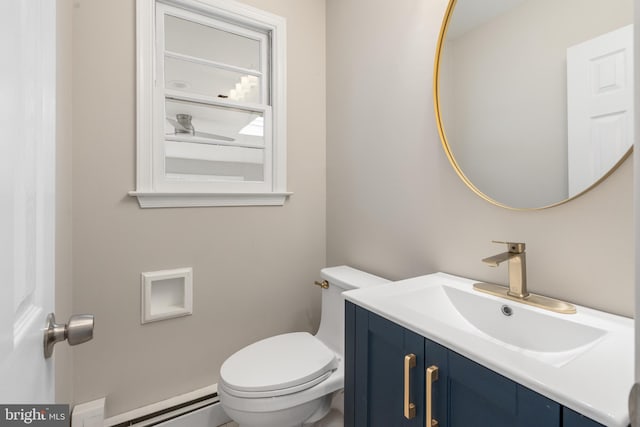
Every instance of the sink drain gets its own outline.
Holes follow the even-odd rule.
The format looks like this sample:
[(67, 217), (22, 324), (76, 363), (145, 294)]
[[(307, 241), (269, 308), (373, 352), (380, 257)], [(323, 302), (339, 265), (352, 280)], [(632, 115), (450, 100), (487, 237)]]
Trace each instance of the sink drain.
[(501, 312), (506, 316), (511, 316), (513, 313), (513, 309), (510, 307), (506, 305), (503, 305), (501, 308)]

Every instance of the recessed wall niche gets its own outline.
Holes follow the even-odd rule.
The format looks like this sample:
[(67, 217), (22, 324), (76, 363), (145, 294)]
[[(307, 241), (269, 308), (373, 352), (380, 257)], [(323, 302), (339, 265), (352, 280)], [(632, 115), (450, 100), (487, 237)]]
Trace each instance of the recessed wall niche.
[(142, 324), (160, 320), (190, 315), (192, 315), (192, 310), (193, 277), (192, 268), (180, 268), (178, 269), (166, 270), (151, 272), (145, 272), (141, 274), (142, 303), (141, 311), (142, 313), (141, 320)]

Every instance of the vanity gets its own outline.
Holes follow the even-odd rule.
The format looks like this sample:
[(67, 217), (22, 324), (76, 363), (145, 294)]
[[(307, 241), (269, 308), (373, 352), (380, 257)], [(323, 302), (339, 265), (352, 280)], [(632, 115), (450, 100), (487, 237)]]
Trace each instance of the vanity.
[(575, 314), (560, 314), (473, 290), (475, 281), (443, 273), (436, 273), (370, 288), (346, 292), (345, 331), (345, 426), (382, 426), (497, 427), (532, 426), (594, 427), (599, 426), (624, 427), (628, 425), (627, 397), (633, 382), (633, 320), (578, 306)]

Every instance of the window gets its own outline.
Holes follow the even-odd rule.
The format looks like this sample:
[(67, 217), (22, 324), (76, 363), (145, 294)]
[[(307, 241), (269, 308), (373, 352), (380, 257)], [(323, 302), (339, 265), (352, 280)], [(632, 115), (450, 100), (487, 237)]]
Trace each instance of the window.
[(137, 0), (137, 189), (129, 194), (137, 196), (141, 207), (264, 205), (282, 205), (290, 193), (286, 191), (285, 23), (283, 19), (240, 3), (216, 0)]

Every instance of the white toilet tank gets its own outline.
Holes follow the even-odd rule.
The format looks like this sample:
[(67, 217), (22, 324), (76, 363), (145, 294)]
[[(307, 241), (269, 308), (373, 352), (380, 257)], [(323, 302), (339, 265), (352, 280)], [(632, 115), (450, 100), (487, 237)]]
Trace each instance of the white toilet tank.
[(316, 337), (330, 348), (341, 356), (344, 356), (344, 298), (342, 294), (344, 291), (378, 285), (389, 282), (389, 280), (346, 266), (339, 266), (325, 268), (321, 270), (321, 278), (329, 282), (329, 288), (322, 290), (322, 304), (320, 325)]

